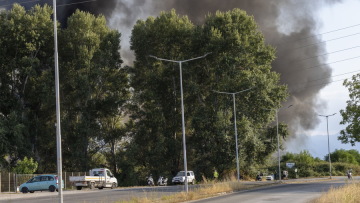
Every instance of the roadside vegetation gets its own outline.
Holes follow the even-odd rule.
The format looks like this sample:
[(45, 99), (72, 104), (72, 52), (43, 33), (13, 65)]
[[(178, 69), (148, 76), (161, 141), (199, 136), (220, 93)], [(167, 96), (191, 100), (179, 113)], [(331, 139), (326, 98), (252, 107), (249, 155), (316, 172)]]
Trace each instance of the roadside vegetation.
[[(152, 202), (165, 203), (175, 203), (201, 199), (211, 197), (222, 195), (236, 191), (239, 191), (259, 187), (259, 184), (244, 184), (241, 182), (237, 182), (235, 178), (232, 178), (232, 180), (222, 182), (208, 181), (205, 180), (200, 187), (192, 190), (187, 193), (183, 192), (177, 193), (176, 194), (159, 197), (152, 197), (151, 194), (149, 196), (140, 198), (135, 197), (128, 201), (119, 201), (116, 203), (148, 203)], [(265, 183), (266, 184), (277, 184), (273, 181)]]
[(351, 184), (348, 184), (344, 186), (337, 188), (332, 188), (326, 193), (325, 193), (318, 198), (310, 202), (313, 203), (355, 203), (359, 202), (360, 198), (360, 192), (359, 194), (360, 187), (360, 183), (355, 183)]

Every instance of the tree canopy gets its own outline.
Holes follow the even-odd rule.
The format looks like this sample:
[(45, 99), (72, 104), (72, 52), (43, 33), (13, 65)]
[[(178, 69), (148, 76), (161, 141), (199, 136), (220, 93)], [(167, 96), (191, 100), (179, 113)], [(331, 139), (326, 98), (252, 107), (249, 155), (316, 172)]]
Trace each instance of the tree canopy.
[[(238, 8), (227, 12), (218, 12), (207, 15), (203, 23), (195, 25), (185, 16), (180, 16), (173, 10), (137, 22), (132, 31), (131, 47), (136, 57), (133, 66), (123, 66), (120, 54), (120, 32), (109, 28), (103, 15), (97, 16), (79, 10), (69, 17), (66, 26), (59, 29), (59, 60), (63, 163), (64, 171), (86, 171), (94, 167), (109, 167), (116, 173), (120, 173), (121, 182), (129, 185), (140, 184), (143, 177), (151, 173), (155, 175), (169, 175), (183, 169), (182, 129), (179, 63), (159, 61), (149, 55), (171, 60), (187, 60), (210, 53), (204, 58), (182, 63), (182, 81), (183, 85), (188, 167), (200, 176), (212, 177), (214, 169), (218, 170), (220, 178), (233, 173), (236, 168), (233, 103), (233, 96), (219, 92), (237, 93), (235, 98), (241, 174), (250, 174), (277, 149), (277, 132), (274, 123), (277, 111), (288, 96), (286, 85), (280, 84), (280, 75), (272, 70), (271, 64), (275, 58), (275, 49), (267, 44), (253, 17)], [(0, 93), (0, 154), (2, 167), (8, 164), (13, 167), (26, 157), (32, 158), (38, 165), (37, 173), (56, 172), (55, 106), (52, 9), (48, 6), (37, 6), (27, 11), (18, 4), (10, 10), (1, 12), (0, 17)], [(283, 141), (288, 134), (287, 125), (279, 123), (279, 134)]]
[[(119, 53), (120, 47), (120, 33), (107, 27), (104, 16), (95, 16), (86, 12), (76, 11), (68, 20), (67, 27), (59, 29), (60, 95), (64, 165), (65, 170), (86, 170), (98, 164), (91, 162), (93, 156), (98, 152), (110, 149), (115, 142), (121, 140), (122, 134), (118, 133), (116, 137), (112, 136), (114, 131), (123, 128), (123, 124), (110, 125), (111, 120), (123, 118), (124, 106), (129, 98), (128, 83), (128, 78), (125, 70), (121, 68), (122, 61)], [(0, 18), (0, 88), (0, 135), (1, 139), (0, 155), (1, 159), (6, 155), (10, 157), (10, 164), (16, 164), (17, 160), (26, 157), (33, 157), (39, 164), (38, 172), (56, 171), (56, 139), (54, 126), (56, 122), (55, 111), (53, 30), (52, 9), (48, 6), (37, 6), (27, 11), (16, 3), (10, 11), (1, 11)], [(2, 160), (2, 164), (9, 164), (6, 160)]]
[(240, 9), (235, 9), (231, 11), (209, 14), (202, 25), (195, 25), (185, 16), (179, 16), (174, 10), (163, 12), (156, 18), (150, 17), (144, 21), (138, 21), (133, 29), (131, 40), (131, 47), (135, 54), (136, 58), (133, 67), (128, 68), (131, 76), (131, 85), (134, 89), (134, 104), (131, 114), (133, 119), (137, 121), (131, 148), (136, 149), (143, 149), (137, 155), (142, 157), (141, 162), (152, 171), (156, 169), (161, 172), (157, 163), (162, 161), (164, 168), (170, 168), (173, 173), (182, 168), (181, 150), (182, 146), (179, 68), (179, 64), (156, 60), (148, 55), (171, 60), (186, 60), (211, 52), (206, 58), (187, 62), (182, 64), (184, 94), (185, 114), (189, 167), (211, 177), (214, 166), (221, 174), (234, 170), (235, 150), (233, 123), (233, 102), (231, 96), (216, 93), (215, 91), (228, 92), (236, 92), (251, 88), (251, 90), (236, 95), (237, 123), (239, 135), (241, 165), (253, 165), (263, 160), (276, 149), (272, 131), (266, 128), (274, 118), (275, 112), (265, 109), (277, 109), (287, 96), (286, 86), (279, 84), (279, 75), (271, 70), (271, 63), (275, 58), (275, 49), (267, 45), (253, 18)]
[(353, 147), (358, 142), (360, 142), (360, 104), (359, 106), (360, 98), (360, 75), (358, 74), (353, 76), (351, 80), (345, 80), (344, 82), (344, 86), (348, 88), (350, 100), (347, 101), (347, 105), (345, 110), (341, 110), (340, 113), (342, 117), (342, 122), (341, 120), (340, 124), (345, 125), (347, 125), (345, 129), (340, 131), (341, 135), (337, 138), (343, 142), (341, 143), (350, 143)]

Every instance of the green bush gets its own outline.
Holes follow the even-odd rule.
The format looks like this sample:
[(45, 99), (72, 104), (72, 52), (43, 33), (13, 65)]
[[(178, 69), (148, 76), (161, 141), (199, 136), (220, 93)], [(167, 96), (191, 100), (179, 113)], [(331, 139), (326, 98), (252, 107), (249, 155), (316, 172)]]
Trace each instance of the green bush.
[(17, 163), (17, 164), (13, 169), (14, 172), (18, 174), (34, 174), (38, 167), (38, 163), (33, 160), (32, 158), (28, 159), (26, 156), (23, 160), (19, 160)]

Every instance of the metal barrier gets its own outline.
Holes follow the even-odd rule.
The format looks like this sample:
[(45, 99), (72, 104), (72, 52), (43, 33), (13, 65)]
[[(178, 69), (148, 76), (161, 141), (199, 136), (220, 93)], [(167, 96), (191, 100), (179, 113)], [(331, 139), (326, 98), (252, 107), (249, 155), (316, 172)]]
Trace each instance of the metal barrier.
[[(19, 192), (18, 187), (23, 183), (24, 183), (33, 177), (43, 174), (20, 174), (5, 172), (0, 172), (0, 191), (1, 193), (6, 192)], [(73, 185), (72, 184), (69, 180), (70, 175), (71, 176), (78, 176), (89, 175), (89, 172), (63, 172), (62, 178), (64, 182), (64, 189), (74, 189)], [(57, 174), (55, 173), (47, 173), (50, 174)]]

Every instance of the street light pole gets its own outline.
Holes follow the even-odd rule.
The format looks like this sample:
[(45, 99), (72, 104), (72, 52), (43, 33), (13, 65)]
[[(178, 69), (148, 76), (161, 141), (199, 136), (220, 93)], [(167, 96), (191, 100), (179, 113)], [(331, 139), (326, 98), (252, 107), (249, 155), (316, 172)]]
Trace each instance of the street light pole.
[[(277, 135), (277, 140), (278, 162), (278, 171), (279, 181), (281, 181), (281, 167), (280, 162), (281, 164), (280, 160), (281, 162), (280, 153), (280, 146), (279, 139), (280, 141), (279, 134), (279, 126), (278, 117), (278, 113), (280, 109), (264, 109), (267, 110), (271, 110), (269, 111), (273, 110), (276, 111), (276, 123), (277, 129), (276, 127), (277, 131), (276, 129)], [(294, 105), (290, 105), (286, 108), (289, 108), (293, 106)]]
[(165, 59), (150, 55), (149, 56), (156, 59), (157, 60), (163, 61), (174, 62), (179, 64), (180, 74), (180, 82), (181, 96), (181, 100), (182, 118), (182, 127), (183, 151), (184, 166), (185, 176), (185, 191), (188, 192), (188, 187), (187, 168), (187, 164), (186, 147), (185, 128), (184, 110), (183, 95), (182, 73), (182, 63), (190, 61), (199, 59), (204, 58), (211, 53), (208, 53), (202, 56), (185, 60), (180, 61), (174, 60)]
[(318, 116), (325, 117), (326, 117), (327, 124), (327, 128), (328, 144), (328, 153), (329, 163), (329, 167), (330, 179), (332, 179), (332, 175), (331, 164), (330, 149), (329, 135), (328, 124), (328, 117), (333, 116), (337, 113), (334, 113), (330, 115), (320, 115)]
[(56, 126), (56, 131), (57, 153), (57, 169), (58, 179), (59, 203), (63, 203), (62, 182), (62, 163), (61, 142), (61, 134), (60, 113), (60, 103), (59, 82), (59, 73), (58, 58), (57, 27), (57, 23), (56, 0), (53, 0), (53, 10), (54, 32), (54, 52), (55, 70), (55, 74), (56, 104), (56, 117), (57, 121)]
[(234, 127), (235, 135), (236, 151), (236, 157), (237, 173), (237, 181), (241, 180), (240, 179), (239, 161), (239, 157), (238, 152), (239, 151), (238, 146), (238, 137), (237, 132), (236, 117), (236, 113), (235, 96), (236, 94), (247, 91), (253, 88), (250, 88), (248, 89), (233, 93), (228, 92), (224, 92), (214, 91), (215, 92), (224, 94), (228, 94), (232, 95), (233, 99), (233, 103), (234, 119)]
[(279, 145), (280, 147), (279, 140), (279, 135), (278, 130), (279, 132), (278, 127), (279, 129), (278, 120), (278, 115), (279, 109), (276, 109), (276, 117), (277, 133), (277, 140), (278, 156), (278, 167), (279, 175), (278, 173), (279, 179), (280, 182), (281, 180), (281, 174), (280, 159), (280, 149)]

